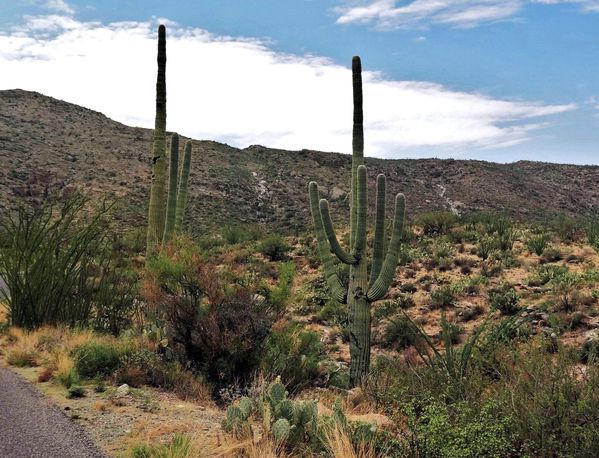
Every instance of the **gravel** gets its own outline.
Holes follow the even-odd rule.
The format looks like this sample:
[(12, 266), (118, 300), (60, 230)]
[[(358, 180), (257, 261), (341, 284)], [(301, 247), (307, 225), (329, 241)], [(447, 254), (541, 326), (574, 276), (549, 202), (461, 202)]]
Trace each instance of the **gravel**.
[(89, 458), (105, 458), (109, 457), (94, 443), (92, 438), (77, 424), (66, 416), (32, 385), (21, 377), (7, 369), (0, 367), (0, 457), (5, 458)]

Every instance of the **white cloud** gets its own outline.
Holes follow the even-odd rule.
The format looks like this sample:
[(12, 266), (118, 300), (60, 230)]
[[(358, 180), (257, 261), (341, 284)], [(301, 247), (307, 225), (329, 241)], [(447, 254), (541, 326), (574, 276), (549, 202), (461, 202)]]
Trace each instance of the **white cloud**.
[[(196, 138), (222, 141), (241, 147), (258, 144), (289, 149), (303, 148), (347, 152), (351, 144), (351, 70), (321, 57), (282, 54), (272, 50), (267, 43), (256, 39), (218, 36), (201, 29), (182, 28), (172, 25), (167, 31), (168, 129)], [(0, 35), (0, 89), (17, 88), (33, 90), (100, 111), (123, 123), (153, 127), (156, 66), (156, 24), (148, 22), (91, 23), (58, 16), (28, 18), (24, 26)], [(453, 91), (433, 82), (391, 81), (374, 72), (364, 72), (366, 155), (383, 157), (446, 154), (467, 149), (486, 148), (523, 142), (545, 126), (546, 117), (574, 109), (574, 105), (549, 105), (525, 101), (499, 100), (482, 94)]]
[(63, 0), (47, 0), (43, 5), (44, 8), (58, 12), (67, 14), (71, 15), (75, 12), (73, 8)]
[(345, 2), (345, 6), (337, 7), (336, 11), (339, 15), (337, 23), (341, 24), (358, 23), (374, 23), (380, 29), (391, 29), (405, 27), (421, 27), (436, 23), (447, 24), (458, 27), (474, 27), (482, 24), (506, 19), (514, 16), (528, 3), (556, 4), (561, 3), (569, 3), (578, 4), (583, 12), (599, 12), (599, 0), (410, 0), (406, 1), (390, 0), (354, 0)]

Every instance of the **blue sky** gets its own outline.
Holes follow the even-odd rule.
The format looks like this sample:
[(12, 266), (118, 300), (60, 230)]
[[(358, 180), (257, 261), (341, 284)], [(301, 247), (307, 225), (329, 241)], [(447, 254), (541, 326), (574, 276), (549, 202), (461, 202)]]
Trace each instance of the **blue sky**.
[[(0, 0), (0, 89), (24, 87), (92, 108), (128, 124), (151, 127), (156, 23), (166, 18), (169, 35), (168, 48), (169, 128), (197, 138), (209, 138), (242, 147), (256, 144), (293, 149), (306, 148), (348, 152), (351, 144), (351, 90), (348, 67), (354, 54), (362, 55), (365, 78), (366, 154), (381, 157), (456, 157), (509, 162), (521, 159), (599, 164), (599, 0), (257, 0), (157, 1), (108, 0), (91, 2), (82, 0)], [(116, 61), (119, 72), (109, 71)]]

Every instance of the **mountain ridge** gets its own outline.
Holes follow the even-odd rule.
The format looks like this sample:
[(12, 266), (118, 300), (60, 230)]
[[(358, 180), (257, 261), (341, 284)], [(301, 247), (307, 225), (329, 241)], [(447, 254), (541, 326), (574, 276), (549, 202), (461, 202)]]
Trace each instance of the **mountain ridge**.
[[(95, 193), (116, 196), (123, 201), (122, 218), (134, 225), (145, 225), (149, 192), (152, 129), (131, 127), (113, 120), (99, 112), (37, 93), (18, 89), (0, 91), (0, 211), (14, 208), (15, 199), (36, 175), (51, 176), (63, 186), (76, 185)], [(306, 229), (310, 222), (307, 192), (307, 182), (315, 180), (323, 187), (323, 196), (332, 199), (331, 208), (338, 224), (346, 223), (351, 155), (310, 150), (289, 151), (254, 145), (241, 149), (209, 140), (193, 140), (194, 154), (191, 173), (187, 225), (193, 234), (198, 235), (227, 223), (268, 225), (271, 229), (289, 233)], [(389, 193), (403, 192), (407, 196), (408, 214), (412, 218), (425, 211), (450, 210), (463, 213), (478, 211), (506, 212), (517, 219), (526, 220), (546, 219), (561, 212), (577, 218), (599, 213), (599, 166), (559, 164), (525, 161), (503, 164), (474, 160), (444, 159), (388, 159), (366, 158), (369, 177), (369, 198), (374, 199), (374, 178), (381, 172), (387, 175)], [(387, 198), (390, 211), (393, 199)]]

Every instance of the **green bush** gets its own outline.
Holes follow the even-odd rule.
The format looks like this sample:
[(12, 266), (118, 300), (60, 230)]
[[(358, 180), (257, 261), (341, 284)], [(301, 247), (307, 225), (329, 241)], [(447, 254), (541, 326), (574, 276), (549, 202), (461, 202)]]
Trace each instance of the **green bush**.
[(519, 310), (518, 304), (519, 300), (519, 295), (512, 287), (504, 286), (501, 289), (490, 292), (490, 307), (494, 310), (498, 310), (505, 315), (512, 315)]
[(498, 249), (498, 244), (497, 240), (493, 237), (485, 236), (481, 236), (478, 240), (476, 247), (476, 253), (480, 258), (484, 260), (488, 259), (493, 252)]
[(385, 328), (383, 338), (383, 346), (390, 348), (401, 349), (418, 344), (420, 337), (418, 333), (415, 330), (410, 320), (405, 315), (401, 315), (389, 319), (389, 321)]
[(290, 299), (292, 285), (295, 274), (295, 265), (292, 261), (281, 264), (279, 275), (279, 284), (270, 291), (270, 298), (273, 304), (278, 308), (282, 310), (284, 309)]
[(557, 216), (552, 222), (552, 228), (555, 233), (559, 236), (562, 241), (567, 242), (573, 241), (576, 237), (577, 232), (579, 229), (579, 224), (572, 218), (562, 213)]
[(82, 386), (76, 385), (72, 385), (68, 388), (67, 397), (67, 398), (71, 399), (84, 397), (85, 395), (85, 390)]
[(547, 234), (541, 233), (543, 234), (538, 234), (531, 237), (526, 241), (526, 245), (529, 252), (533, 253), (539, 256), (541, 256), (546, 248), (549, 242), (549, 238)]
[(457, 222), (457, 216), (450, 212), (428, 212), (430, 213), (425, 213), (419, 216), (417, 220), (417, 224), (422, 227), (425, 235), (435, 236), (447, 234)]
[(287, 256), (287, 252), (291, 249), (280, 235), (269, 235), (259, 244), (258, 248), (261, 253), (272, 261), (278, 261), (285, 260)]
[(424, 456), (450, 458), (509, 457), (514, 454), (514, 439), (510, 431), (512, 424), (512, 418), (502, 416), (502, 409), (493, 400), (482, 405), (480, 410), (467, 403), (459, 403), (449, 406), (440, 402), (433, 402), (425, 406), (422, 413), (410, 412), (410, 418), (416, 441), (415, 447), (419, 452), (418, 456)]
[(452, 287), (449, 285), (444, 285), (436, 288), (431, 292), (431, 297), (430, 306), (431, 310), (450, 307), (454, 305), (455, 301), (455, 296)]
[(229, 224), (224, 226), (221, 230), (221, 237), (226, 243), (230, 245), (237, 244), (244, 241), (248, 240), (249, 236), (245, 229), (237, 225), (233, 224)]
[(118, 368), (121, 354), (119, 350), (114, 345), (93, 340), (74, 348), (73, 355), (75, 362), (75, 367), (80, 375), (84, 377), (91, 378), (104, 375), (110, 375)]
[(191, 438), (187, 436), (176, 433), (169, 443), (156, 445), (145, 444), (134, 446), (131, 452), (131, 458), (188, 458), (191, 450)]
[(293, 323), (273, 332), (266, 341), (264, 353), (261, 359), (261, 369), (266, 374), (280, 376), (283, 383), (292, 390), (310, 383), (319, 375), (319, 369), (323, 356), (323, 350), (319, 334), (314, 331), (303, 330), (299, 324)]

